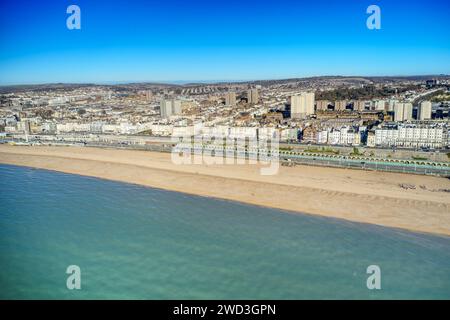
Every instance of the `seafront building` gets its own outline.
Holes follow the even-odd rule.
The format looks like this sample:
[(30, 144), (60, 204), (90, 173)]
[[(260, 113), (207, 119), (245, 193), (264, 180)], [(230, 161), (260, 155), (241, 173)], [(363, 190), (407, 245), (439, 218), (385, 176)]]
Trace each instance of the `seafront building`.
[(393, 123), (383, 125), (375, 130), (375, 146), (390, 147), (421, 148), (431, 148), (436, 149), (444, 147), (448, 145), (448, 125), (445, 123), (427, 123), (420, 122), (416, 123), (401, 124)]
[[(62, 92), (58, 89), (0, 94), (0, 130), (6, 137), (15, 138), (25, 134), (42, 136), (37, 140), (51, 139), (50, 134), (63, 141), (76, 141), (76, 137), (89, 137), (89, 141), (95, 141), (99, 135), (106, 142), (105, 136), (136, 136), (138, 141), (143, 137), (167, 137), (187, 134), (195, 123), (204, 123), (203, 134), (217, 134), (238, 139), (251, 136), (265, 139), (279, 133), (281, 141), (343, 146), (356, 146), (363, 145), (381, 147), (395, 146), (409, 148), (415, 145), (445, 148), (448, 144), (448, 130), (443, 129), (442, 142), (432, 140), (440, 137), (440, 133), (432, 130), (425, 133), (420, 130), (421, 141), (411, 140), (410, 129), (415, 126), (432, 127), (433, 123), (445, 122), (449, 113), (448, 103), (436, 103), (432, 106), (430, 102), (415, 103), (432, 94), (434, 90), (422, 89), (397, 92), (391, 96), (375, 97), (366, 96), (359, 99), (344, 99), (345, 91), (339, 92), (343, 80), (333, 80), (322, 82), (293, 80), (289, 82), (257, 84), (225, 83), (218, 84), (177, 86), (163, 85), (147, 89), (141, 84), (129, 88), (109, 86), (103, 88), (98, 86), (69, 89)], [(417, 110), (417, 117), (421, 122), (413, 122), (413, 103)], [(349, 84), (347, 88), (362, 88), (359, 84)], [(392, 124), (397, 127), (384, 132)], [(236, 101), (247, 95), (247, 104), (244, 99)], [(113, 137), (114, 142), (121, 137)], [(445, 97), (446, 93), (438, 93)]]
[(362, 131), (355, 127), (344, 126), (344, 127), (318, 131), (316, 137), (315, 143), (320, 144), (336, 145), (347, 146), (357, 146), (361, 145)]

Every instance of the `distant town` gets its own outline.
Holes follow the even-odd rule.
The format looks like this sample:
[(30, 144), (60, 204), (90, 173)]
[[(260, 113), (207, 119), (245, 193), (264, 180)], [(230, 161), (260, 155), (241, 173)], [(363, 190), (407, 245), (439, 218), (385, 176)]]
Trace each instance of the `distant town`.
[[(203, 134), (219, 132), (224, 136), (237, 139), (251, 137), (261, 139), (273, 137), (277, 132), (284, 151), (299, 150), (319, 153), (376, 156), (384, 158), (406, 158), (420, 160), (447, 161), (450, 142), (449, 112), (450, 108), (450, 76), (439, 76), (401, 77), (324, 77), (246, 82), (186, 84), (182, 85), (143, 83), (108, 85), (82, 84), (59, 84), (0, 87), (0, 137), (3, 142), (33, 144), (74, 144), (124, 146), (151, 146), (169, 143), (169, 137), (188, 135), (193, 132), (194, 125), (201, 121)], [(422, 156), (431, 152), (433, 156)]]

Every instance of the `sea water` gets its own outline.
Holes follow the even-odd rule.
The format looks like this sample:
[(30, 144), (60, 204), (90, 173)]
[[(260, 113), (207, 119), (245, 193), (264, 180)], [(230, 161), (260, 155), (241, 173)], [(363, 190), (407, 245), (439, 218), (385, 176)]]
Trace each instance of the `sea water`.
[[(195, 196), (81, 176), (0, 164), (0, 298), (5, 299), (407, 299), (450, 299), (450, 237), (423, 234), (323, 217), (299, 214), (227, 201)], [(71, 265), (80, 266), (81, 289), (68, 290), (66, 268)], [(367, 268), (372, 265), (379, 266), (381, 290), (367, 288)]]

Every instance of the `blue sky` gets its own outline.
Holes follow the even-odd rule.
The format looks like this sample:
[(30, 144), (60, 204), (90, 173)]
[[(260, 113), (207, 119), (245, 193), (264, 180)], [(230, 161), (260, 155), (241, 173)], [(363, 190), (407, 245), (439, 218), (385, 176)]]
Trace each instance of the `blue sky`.
[[(187, 80), (236, 80), (267, 79), (325, 75), (401, 75), (450, 73), (450, 2), (446, 0), (324, 0), (304, 1), (280, 0), (274, 1), (236, 0), (218, 1), (176, 0), (141, 1), (67, 0), (50, 1), (0, 0), (0, 84), (67, 82), (164, 81)], [(381, 30), (369, 30), (366, 26), (366, 7), (375, 3), (381, 7)], [(68, 30), (66, 26), (66, 9), (71, 3), (81, 7), (81, 30)]]

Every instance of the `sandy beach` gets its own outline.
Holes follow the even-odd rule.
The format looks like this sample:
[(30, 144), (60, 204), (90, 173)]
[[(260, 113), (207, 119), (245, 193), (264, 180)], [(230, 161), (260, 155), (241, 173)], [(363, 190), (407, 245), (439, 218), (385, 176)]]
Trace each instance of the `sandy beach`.
[[(169, 154), (140, 151), (76, 147), (18, 146), (0, 145), (0, 163), (32, 167), (125, 182), (191, 194), (219, 198), (309, 214), (313, 214), (422, 232), (450, 235), (450, 195), (443, 189), (450, 189), (450, 180), (445, 178), (416, 175), (306, 166), (280, 167), (278, 174), (273, 176), (260, 176), (260, 167), (256, 165), (174, 165)], [(416, 189), (403, 189), (400, 184), (414, 185)]]

